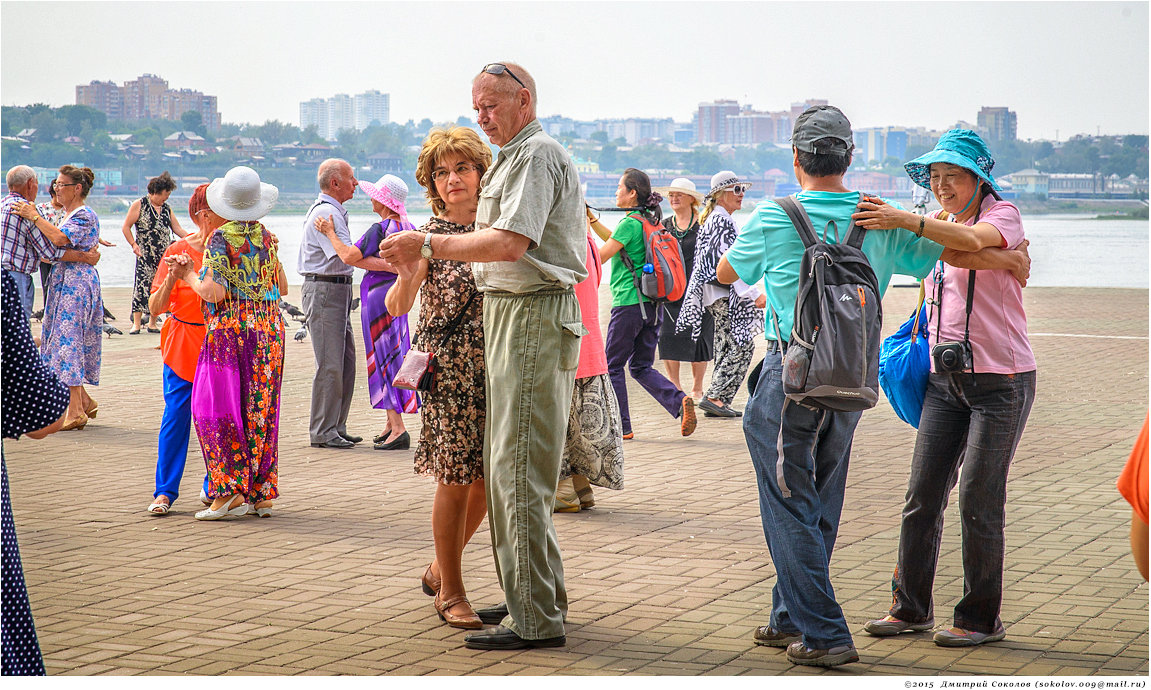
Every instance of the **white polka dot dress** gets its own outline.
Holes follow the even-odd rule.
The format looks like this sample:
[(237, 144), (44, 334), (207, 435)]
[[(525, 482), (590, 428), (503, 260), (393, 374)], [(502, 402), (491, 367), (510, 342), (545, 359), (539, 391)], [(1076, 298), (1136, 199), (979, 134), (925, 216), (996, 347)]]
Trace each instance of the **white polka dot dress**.
[[(69, 389), (45, 366), (34, 344), (29, 326), (19, 303), (15, 281), (5, 272), (2, 279), (2, 301), (0, 305), (0, 351), (2, 355), (2, 408), (0, 412), (0, 432), (4, 438), (18, 438), (22, 434), (48, 426), (62, 415), (69, 402)], [(0, 535), (2, 539), (2, 562), (0, 568), (0, 646), (2, 650), (2, 675), (44, 675), (45, 671), (26, 590), (11, 506), (6, 465), (0, 452), (0, 471), (3, 475), (0, 490)]]

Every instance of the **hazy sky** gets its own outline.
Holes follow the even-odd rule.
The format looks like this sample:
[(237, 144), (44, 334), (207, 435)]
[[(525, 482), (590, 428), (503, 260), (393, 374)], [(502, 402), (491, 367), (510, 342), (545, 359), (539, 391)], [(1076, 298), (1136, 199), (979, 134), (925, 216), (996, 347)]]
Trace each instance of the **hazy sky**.
[(390, 93), (393, 122), (428, 117), (438, 122), (471, 114), (470, 80), (487, 61), (514, 60), (529, 68), (539, 82), (539, 115), (560, 114), (575, 118), (666, 116), (687, 122), (701, 100), (734, 99), (760, 110), (779, 110), (808, 98), (825, 98), (845, 111), (855, 127), (897, 125), (945, 128), (961, 119), (974, 123), (980, 106), (1007, 106), (1017, 112), (1019, 138), (1065, 139), (1074, 133), (1148, 133), (1148, 4), (1131, 2), (798, 3), (782, 2), (490, 2), (62, 2), (2, 0), (0, 11), (0, 99), (4, 105), (74, 104), (75, 86), (97, 80), (127, 81), (147, 72), (166, 78), (172, 88), (193, 88), (216, 96), (223, 121), (260, 123), (271, 118), (298, 124), (299, 101), (375, 89)]

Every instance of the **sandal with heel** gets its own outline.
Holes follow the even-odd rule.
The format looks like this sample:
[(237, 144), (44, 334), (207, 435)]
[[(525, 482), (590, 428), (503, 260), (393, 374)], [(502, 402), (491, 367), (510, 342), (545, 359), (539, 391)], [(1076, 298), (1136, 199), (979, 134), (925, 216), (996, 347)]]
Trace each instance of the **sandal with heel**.
[[(437, 595), (434, 601), (434, 606), (440, 619), (452, 627), (464, 629), (482, 629), (484, 624), (472, 608), (466, 596), (458, 596), (442, 602)], [(451, 608), (462, 603), (467, 606), (469, 613), (462, 616), (455, 615), (450, 612)]]

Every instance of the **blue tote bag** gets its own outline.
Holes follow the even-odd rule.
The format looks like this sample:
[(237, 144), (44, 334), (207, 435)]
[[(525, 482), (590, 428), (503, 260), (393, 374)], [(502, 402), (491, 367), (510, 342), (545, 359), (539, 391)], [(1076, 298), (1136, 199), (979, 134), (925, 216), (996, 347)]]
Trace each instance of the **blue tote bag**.
[(899, 418), (918, 429), (930, 369), (930, 360), (924, 286), (921, 281), (918, 306), (913, 314), (895, 333), (884, 340), (880, 348), (879, 363), (879, 384)]

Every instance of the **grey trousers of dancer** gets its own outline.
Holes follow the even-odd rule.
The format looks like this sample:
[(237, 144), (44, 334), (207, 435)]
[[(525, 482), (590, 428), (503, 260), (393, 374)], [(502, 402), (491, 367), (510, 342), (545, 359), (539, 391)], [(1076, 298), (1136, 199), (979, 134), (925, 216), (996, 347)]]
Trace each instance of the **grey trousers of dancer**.
[(315, 366), (311, 399), (309, 432), (311, 444), (332, 441), (339, 435), (347, 433), (346, 427), (356, 380), (356, 358), (354, 336), (350, 319), (352, 292), (352, 285), (317, 281), (305, 281), (301, 289), (302, 307), (307, 319), (307, 327), (314, 354)]
[(484, 465), (490, 533), (499, 582), (504, 592), (509, 612), (501, 624), (525, 639), (540, 639), (561, 636), (568, 605), (561, 556), (552, 517), (553, 501), (559, 474), (579, 355), (580, 338), (586, 331), (581, 320), (579, 304), (571, 289), (521, 294), (485, 292), (483, 315), (485, 340), (487, 411), (484, 445)]
[(724, 298), (704, 308), (714, 317), (714, 363), (710, 385), (705, 397), (720, 401), (725, 405), (730, 405), (747, 373), (754, 355), (755, 341), (741, 344), (736, 342), (732, 336), (729, 315), (729, 301)]

